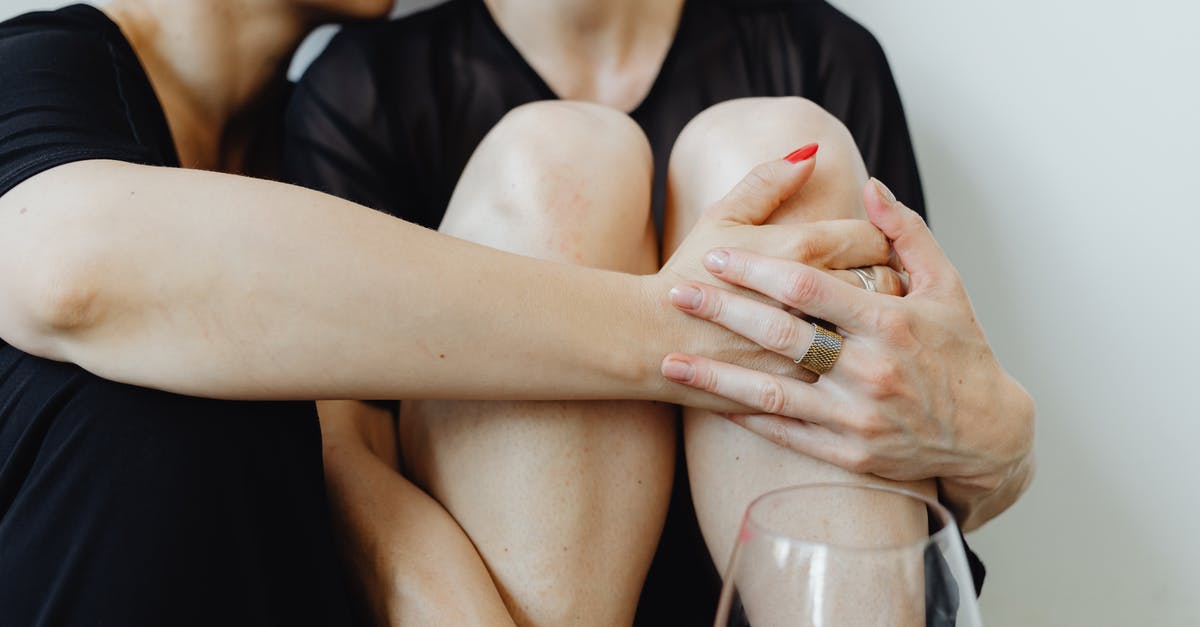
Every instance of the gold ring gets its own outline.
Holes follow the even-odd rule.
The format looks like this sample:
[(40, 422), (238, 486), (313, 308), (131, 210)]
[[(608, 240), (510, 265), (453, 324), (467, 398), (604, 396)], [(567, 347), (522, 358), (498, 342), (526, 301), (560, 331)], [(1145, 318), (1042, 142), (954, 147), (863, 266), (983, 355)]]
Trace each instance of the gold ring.
[(839, 357), (843, 346), (843, 336), (813, 323), (814, 335), (810, 344), (803, 357), (793, 361), (798, 365), (818, 375), (823, 375), (831, 370)]

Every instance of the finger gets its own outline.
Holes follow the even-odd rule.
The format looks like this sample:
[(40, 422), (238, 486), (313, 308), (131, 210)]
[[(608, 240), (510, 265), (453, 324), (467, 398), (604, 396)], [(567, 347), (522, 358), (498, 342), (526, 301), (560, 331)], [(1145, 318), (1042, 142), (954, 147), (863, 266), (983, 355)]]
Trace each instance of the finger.
[(823, 424), (837, 405), (830, 394), (814, 386), (788, 377), (760, 372), (697, 356), (673, 353), (663, 358), (661, 374), (669, 380), (714, 394), (761, 412), (800, 418), (816, 424)]
[(868, 217), (892, 242), (901, 266), (909, 272), (914, 291), (957, 275), (953, 266), (933, 236), (926, 223), (918, 214), (897, 201), (891, 191), (881, 182), (872, 178), (864, 189), (863, 198)]
[(797, 224), (771, 225), (761, 227), (773, 236), (783, 240), (790, 259), (818, 267), (840, 269), (886, 264), (891, 254), (891, 244), (883, 233), (868, 221), (857, 219), (840, 219)]
[(864, 333), (870, 330), (871, 313), (879, 308), (883, 297), (852, 286), (819, 270), (800, 263), (760, 255), (737, 249), (722, 248), (710, 252), (704, 259), (704, 265), (713, 275), (729, 283), (747, 288), (803, 313), (832, 323), (851, 333)]
[(722, 414), (726, 419), (780, 446), (818, 460), (823, 461), (853, 472), (865, 473), (870, 471), (866, 464), (866, 456), (853, 439), (807, 421), (770, 414)]
[(723, 219), (742, 224), (761, 224), (786, 200), (795, 194), (810, 179), (815, 166), (815, 153), (796, 163), (783, 159), (768, 162), (758, 165), (748, 174), (720, 201), (709, 208), (704, 216), (709, 219)]
[(680, 310), (699, 318), (713, 322), (773, 352), (795, 360), (804, 356), (812, 342), (814, 334), (812, 323), (807, 322), (776, 306), (765, 303), (712, 286), (696, 282), (675, 287), (671, 292), (671, 301)]
[(861, 288), (878, 293), (903, 297), (907, 292), (907, 277), (887, 266), (872, 266), (861, 270), (868, 270), (873, 277), (869, 278), (875, 290), (870, 290), (862, 277), (852, 270), (836, 270), (826, 271), (830, 275), (852, 286)]

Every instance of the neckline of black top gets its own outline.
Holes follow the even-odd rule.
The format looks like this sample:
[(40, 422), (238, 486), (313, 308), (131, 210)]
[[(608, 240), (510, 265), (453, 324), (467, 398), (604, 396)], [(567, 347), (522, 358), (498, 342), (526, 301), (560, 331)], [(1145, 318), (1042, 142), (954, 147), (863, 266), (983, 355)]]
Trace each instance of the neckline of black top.
[[(490, 30), (511, 58), (515, 66), (531, 80), (547, 100), (563, 100), (561, 96), (555, 92), (519, 50), (502, 29), (483, 0), (473, 0), (482, 16), (485, 27)], [(625, 113), (633, 118), (639, 113), (661, 88), (662, 77), (668, 73), (675, 61), (681, 41), (685, 41), (688, 34), (687, 30), (690, 22), (691, 9), (696, 0), (684, 0), (678, 22), (667, 51), (649, 88), (635, 107)]]

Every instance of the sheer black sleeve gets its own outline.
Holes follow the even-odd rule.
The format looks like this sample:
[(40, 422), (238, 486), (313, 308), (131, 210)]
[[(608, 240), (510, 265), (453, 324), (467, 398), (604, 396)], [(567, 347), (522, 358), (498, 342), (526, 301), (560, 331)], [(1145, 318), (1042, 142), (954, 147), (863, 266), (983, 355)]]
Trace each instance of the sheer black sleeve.
[(336, 36), (322, 55), (312, 64), (296, 87), (286, 113), (282, 174), (285, 181), (327, 193), (395, 215), (399, 213), (401, 198), (398, 190), (405, 188), (406, 170), (396, 157), (392, 131), (376, 77), (377, 56), (368, 53), (363, 42), (347, 31)]

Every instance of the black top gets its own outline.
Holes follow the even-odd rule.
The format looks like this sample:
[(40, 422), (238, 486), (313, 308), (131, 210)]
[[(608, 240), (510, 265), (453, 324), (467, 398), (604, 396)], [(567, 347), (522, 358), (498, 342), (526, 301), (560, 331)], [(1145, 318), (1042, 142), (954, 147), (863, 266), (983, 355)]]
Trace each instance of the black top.
[[(288, 112), (284, 170), (289, 180), (346, 198), (430, 228), (437, 228), (465, 164), (486, 133), (510, 110), (527, 102), (557, 98), (499, 29), (482, 0), (452, 0), (424, 12), (394, 21), (346, 28), (304, 75)], [(914, 156), (899, 96), (881, 47), (869, 32), (822, 0), (690, 0), (685, 4), (675, 37), (658, 76), (642, 103), (631, 114), (647, 134), (655, 156), (654, 213), (661, 225), (667, 160), (676, 137), (690, 119), (714, 103), (752, 96), (804, 96), (821, 105), (845, 123), (856, 140), (870, 172), (884, 181), (910, 206), (924, 214), (924, 204)]]
[(27, 14), (0, 24), (0, 119), (0, 195), (35, 174), (69, 162), (92, 159), (110, 159), (148, 165), (175, 166), (180, 165), (164, 114), (141, 64), (117, 25), (93, 7), (78, 5), (58, 11)]
[[(0, 625), (349, 625), (349, 608), (333, 544), (322, 474), (320, 434), (313, 403), (244, 403), (197, 399), (105, 381), (73, 365), (38, 359), (0, 341)], [(157, 166), (179, 165), (163, 110), (137, 57), (115, 23), (95, 8), (79, 5), (53, 12), (32, 13), (0, 24), (0, 195), (39, 172), (73, 161), (107, 159)]]

